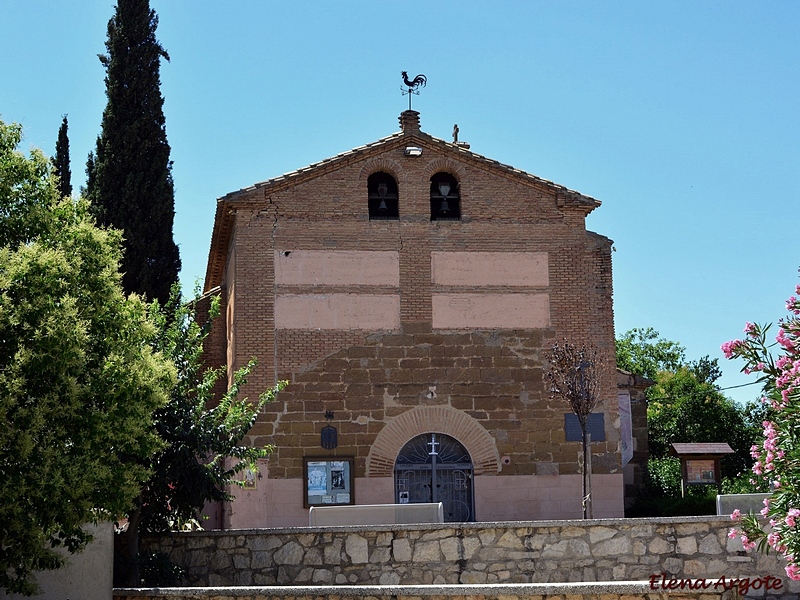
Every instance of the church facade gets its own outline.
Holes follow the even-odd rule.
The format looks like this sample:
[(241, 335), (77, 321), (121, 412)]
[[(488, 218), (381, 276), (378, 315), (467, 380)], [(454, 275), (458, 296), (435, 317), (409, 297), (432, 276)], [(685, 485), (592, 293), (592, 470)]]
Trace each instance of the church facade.
[(308, 525), (308, 506), (442, 502), (448, 521), (494, 521), (575, 518), (581, 517), (581, 444), (567, 403), (551, 398), (545, 379), (548, 349), (556, 342), (593, 345), (602, 356), (601, 401), (591, 418), (594, 517), (623, 517), (623, 464), (630, 443), (630, 405), (620, 410), (614, 355), (611, 240), (585, 229), (585, 217), (600, 205), (600, 201), (472, 152), (467, 144), (441, 140), (421, 131), (418, 112), (403, 111), (398, 133), (288, 174), (231, 193), (218, 200), (204, 292), (221, 296), (224, 318), (214, 328), (206, 350), (212, 364), (228, 364), (229, 372), (258, 357), (246, 391), (252, 395), (285, 378), (290, 385), (262, 412), (247, 441), (253, 444), (274, 444), (274, 453), (234, 491), (235, 501), (222, 507), (217, 525), (230, 528)]

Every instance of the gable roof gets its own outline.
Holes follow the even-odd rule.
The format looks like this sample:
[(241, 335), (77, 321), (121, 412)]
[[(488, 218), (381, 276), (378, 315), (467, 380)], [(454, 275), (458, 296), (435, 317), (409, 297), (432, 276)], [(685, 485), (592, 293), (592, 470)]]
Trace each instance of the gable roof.
[(273, 193), (328, 173), (356, 161), (402, 146), (415, 145), (449, 154), (454, 160), (471, 163), (475, 167), (491, 171), (499, 175), (512, 178), (521, 183), (544, 188), (558, 195), (559, 202), (584, 211), (586, 215), (602, 204), (599, 200), (471, 151), (467, 145), (444, 141), (419, 130), (418, 112), (414, 111), (405, 111), (400, 115), (401, 131), (301, 168), (229, 193), (217, 199), (217, 205), (204, 287), (204, 291), (219, 285), (224, 267), (234, 219), (233, 215), (235, 206), (244, 206), (254, 203), (252, 193), (261, 190)]
[(728, 444), (723, 442), (715, 443), (675, 443), (671, 444), (671, 455), (695, 455), (718, 454), (730, 454), (734, 452)]

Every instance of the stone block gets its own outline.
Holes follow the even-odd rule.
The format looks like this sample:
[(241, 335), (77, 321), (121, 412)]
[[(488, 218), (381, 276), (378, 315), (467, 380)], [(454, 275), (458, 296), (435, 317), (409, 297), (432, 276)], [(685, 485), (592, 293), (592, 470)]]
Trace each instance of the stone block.
[(369, 557), (369, 562), (373, 564), (383, 564), (391, 562), (391, 552), (390, 548), (386, 547), (381, 547), (373, 550)]
[(253, 573), (253, 581), (255, 585), (263, 585), (261, 586), (270, 585), (275, 585), (277, 582), (276, 576), (272, 573)]
[(439, 543), (439, 541), (429, 541), (427, 542), (419, 541), (415, 543), (413, 551), (413, 559), (415, 563), (421, 563), (438, 562), (442, 560), (442, 555)]
[(701, 522), (693, 522), (689, 523), (675, 523), (675, 531), (677, 535), (682, 536), (694, 535), (700, 533), (705, 533), (709, 531), (709, 527), (708, 524)]
[(716, 535), (712, 533), (710, 533), (702, 538), (699, 547), (700, 553), (704, 554), (717, 555), (723, 553), (723, 549), (720, 545)]
[(325, 583), (331, 583), (335, 577), (331, 571), (324, 569), (314, 569), (312, 575), (311, 581), (316, 584)]
[(293, 540), (274, 552), (273, 559), (276, 565), (298, 565), (302, 564), (304, 553), (303, 547), (298, 543)]
[(606, 527), (599, 526), (589, 528), (589, 539), (590, 543), (594, 544), (600, 541), (613, 537), (617, 534), (617, 530)]
[(665, 571), (671, 574), (675, 575), (682, 572), (683, 568), (683, 560), (679, 558), (675, 557), (669, 557), (664, 560), (663, 565)]
[(342, 559), (342, 544), (344, 543), (341, 538), (337, 538), (327, 545), (323, 551), (323, 556), (324, 564), (329, 565), (337, 565), (341, 563)]
[(233, 584), (232, 578), (228, 576), (216, 573), (210, 573), (208, 579), (208, 586), (222, 587), (229, 586)]
[(232, 556), (232, 560), (234, 569), (239, 570), (251, 569), (251, 556), (248, 554), (237, 554)]
[(696, 539), (692, 536), (678, 538), (677, 543), (677, 552), (680, 554), (691, 555), (697, 553), (697, 543)]
[(649, 547), (649, 552), (652, 554), (663, 554), (670, 553), (674, 551), (674, 545), (668, 542), (660, 537), (656, 537), (650, 542)]
[(459, 583), (464, 584), (482, 584), (487, 582), (487, 574), (482, 571), (474, 570), (476, 571), (470, 571), (464, 572), (460, 575), (459, 579)]
[(229, 571), (233, 566), (233, 562), (228, 554), (224, 552), (216, 552), (211, 555), (211, 559), (208, 563), (208, 568), (217, 571)]
[(473, 536), (471, 536), (462, 538), (463, 552), (463, 558), (468, 560), (472, 559), (477, 551), (481, 548), (481, 544), (479, 539)]
[(435, 529), (426, 533), (422, 534), (419, 539), (424, 542), (432, 540), (442, 540), (451, 537), (455, 536), (455, 529)]
[(611, 538), (599, 543), (593, 548), (593, 553), (596, 555), (604, 555), (617, 556), (631, 554), (631, 541), (629, 538), (620, 536), (621, 537)]
[(305, 555), (303, 559), (303, 563), (307, 565), (320, 565), (324, 564), (323, 559), (322, 553), (319, 547), (309, 547), (307, 545), (305, 546), (309, 548), (305, 551)]
[(250, 567), (253, 569), (262, 569), (274, 566), (273, 557), (274, 551), (253, 551), (251, 556)]
[(401, 581), (400, 575), (395, 572), (387, 572), (381, 574), (379, 578), (379, 585), (399, 585)]
[(369, 561), (368, 545), (366, 540), (359, 535), (354, 534), (350, 534), (345, 541), (345, 551), (350, 558), (350, 562), (354, 564), (363, 564)]
[(554, 544), (545, 545), (540, 556), (543, 558), (552, 558), (554, 559), (563, 558), (567, 555), (568, 547), (568, 543), (565, 539)]
[(523, 541), (514, 531), (507, 531), (498, 539), (496, 543), (499, 547), (511, 549), (518, 549), (522, 550), (526, 548)]
[(253, 576), (252, 572), (248, 570), (238, 571), (234, 574), (233, 582), (235, 586), (246, 586), (253, 585)]
[(394, 539), (392, 543), (392, 555), (394, 560), (400, 562), (407, 562), (411, 560), (412, 556), (412, 551), (409, 539), (405, 538)]
[(452, 563), (460, 559), (460, 548), (459, 539), (455, 537), (449, 537), (440, 541), (440, 548), (444, 556), (445, 560)]

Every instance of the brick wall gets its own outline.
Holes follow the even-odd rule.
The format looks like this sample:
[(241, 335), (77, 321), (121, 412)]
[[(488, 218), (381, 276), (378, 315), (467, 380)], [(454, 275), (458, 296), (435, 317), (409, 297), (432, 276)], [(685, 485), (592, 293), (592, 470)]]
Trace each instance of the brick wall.
[[(293, 173), (220, 199), (206, 287), (219, 283), (227, 290), (232, 317), (226, 334), (232, 367), (240, 366), (256, 355), (260, 364), (250, 377), (250, 396), (286, 376), (292, 383), (263, 414), (250, 441), (277, 445), (268, 470), (271, 478), (300, 478), (302, 455), (319, 451), (319, 433), (326, 410), (332, 410), (340, 433), (338, 454), (356, 456), (356, 476), (368, 473), (367, 459), (377, 435), (394, 418), (413, 407), (442, 405), (461, 411), (493, 436), (498, 454), (512, 457), (502, 475), (532, 474), (545, 463), (547, 473), (573, 474), (577, 469), (573, 442), (564, 444), (563, 405), (550, 400), (543, 387), (544, 351), (556, 340), (595, 345), (605, 360), (601, 393), (607, 433), (594, 462), (597, 473), (613, 473), (620, 469), (615, 377), (610, 240), (585, 230), (585, 217), (599, 202), (418, 132), (414, 115), (407, 115), (405, 132)], [(399, 297), (399, 326), (373, 331), (356, 326), (323, 328), (283, 327), (276, 320), (276, 296), (327, 298), (338, 293), (370, 295), (370, 302), (381, 302), (380, 295)], [(301, 277), (276, 280), (276, 259), (294, 252), (353, 252), (393, 253), (399, 257), (398, 283), (318, 283)], [(433, 284), (432, 253), (462, 253), (468, 265), (470, 253), (504, 253), (512, 266), (516, 257), (546, 256), (546, 278), (523, 287), (514, 281), (464, 285)], [(459, 294), (468, 300), (486, 293), (519, 307), (535, 297), (546, 319), (536, 328), (523, 319), (499, 329), (436, 329), (433, 295), (452, 299), (456, 308)], [(400, 218), (396, 221), (370, 221), (367, 209), (367, 177), (378, 170), (390, 173), (398, 183)], [(430, 178), (441, 170), (453, 175), (459, 182), (461, 221), (430, 221)], [(424, 148), (421, 157), (405, 157), (404, 148), (412, 145)]]

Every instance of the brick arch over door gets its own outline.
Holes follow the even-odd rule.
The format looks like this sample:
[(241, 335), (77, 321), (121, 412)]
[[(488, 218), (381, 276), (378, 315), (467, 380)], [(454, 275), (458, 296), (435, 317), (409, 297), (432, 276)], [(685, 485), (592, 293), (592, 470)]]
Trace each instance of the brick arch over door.
[(499, 456), (493, 437), (476, 420), (463, 412), (448, 406), (418, 406), (397, 416), (381, 430), (371, 448), (366, 463), (366, 477), (392, 476), (397, 455), (406, 443), (415, 436), (430, 432), (447, 434), (460, 442), (470, 454), (475, 475), (500, 472)]

